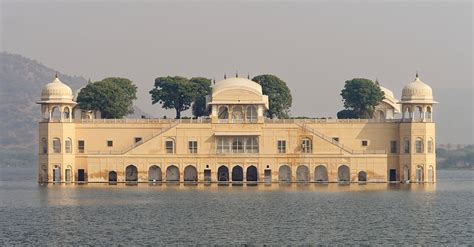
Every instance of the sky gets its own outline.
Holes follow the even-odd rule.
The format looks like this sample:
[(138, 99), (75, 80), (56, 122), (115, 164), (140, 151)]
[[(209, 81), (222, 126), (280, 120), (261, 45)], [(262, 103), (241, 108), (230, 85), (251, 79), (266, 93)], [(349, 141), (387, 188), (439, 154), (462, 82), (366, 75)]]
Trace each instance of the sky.
[(422, 80), (433, 88), (435, 100), (440, 102), (432, 111), (437, 124), (437, 143), (474, 144), (473, 127), (474, 123), (473, 106), (473, 4), (469, 1), (237, 1), (50, 1), (1, 0), (0, 46), (2, 51), (19, 54), (36, 60), (63, 73), (99, 80), (111, 76), (127, 77), (135, 82), (139, 89), (139, 98), (136, 103), (140, 108), (156, 117), (174, 117), (174, 110), (165, 111), (158, 105), (152, 105), (149, 93), (157, 76), (177, 75), (189, 77), (200, 76), (222, 80), (225, 73), (233, 77), (237, 71), (241, 77), (269, 74), (277, 75), (287, 83), (293, 95), (292, 116), (333, 117), (343, 108), (340, 93), (345, 81), (354, 78), (378, 79), (381, 85), (393, 91), (399, 99), (403, 87), (414, 79), (417, 70)]

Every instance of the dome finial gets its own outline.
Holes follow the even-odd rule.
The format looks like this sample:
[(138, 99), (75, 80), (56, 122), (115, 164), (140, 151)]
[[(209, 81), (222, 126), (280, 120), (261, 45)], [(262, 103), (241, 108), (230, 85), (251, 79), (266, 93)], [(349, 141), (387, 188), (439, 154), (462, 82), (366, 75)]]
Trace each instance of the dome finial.
[(248, 73), (247, 79), (251, 80), (250, 79), (250, 74)]
[(213, 79), (213, 83), (215, 86), (216, 81), (214, 77)]
[(55, 78), (58, 78), (58, 72), (56, 70), (55, 74)]
[(416, 71), (416, 79), (420, 78), (419, 77), (418, 71)]
[(226, 72), (224, 75), (224, 79), (227, 79)]
[(238, 78), (238, 71), (236, 71), (236, 78)]
[(380, 84), (378, 80), (378, 78), (375, 79), (375, 84), (379, 86), (380, 86)]

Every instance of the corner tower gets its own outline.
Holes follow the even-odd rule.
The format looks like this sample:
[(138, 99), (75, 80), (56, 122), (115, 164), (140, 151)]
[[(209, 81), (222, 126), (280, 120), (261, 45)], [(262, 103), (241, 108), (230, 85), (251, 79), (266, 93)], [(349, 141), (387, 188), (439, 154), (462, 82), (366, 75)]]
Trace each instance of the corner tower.
[(38, 182), (70, 182), (74, 181), (73, 175), (74, 167), (73, 142), (75, 134), (75, 128), (72, 119), (72, 110), (76, 103), (72, 100), (73, 96), (71, 88), (60, 81), (56, 74), (55, 79), (50, 83), (44, 86), (41, 93), (41, 100), (36, 103), (41, 105), (42, 119), (39, 123), (38, 178)]
[(417, 73), (414, 81), (406, 85), (403, 89), (400, 103), (402, 107), (402, 122), (400, 125), (400, 169), (403, 173), (400, 179), (406, 182), (436, 182), (435, 132), (435, 124), (433, 120), (433, 105), (437, 103), (433, 99), (432, 88), (425, 83), (421, 81)]

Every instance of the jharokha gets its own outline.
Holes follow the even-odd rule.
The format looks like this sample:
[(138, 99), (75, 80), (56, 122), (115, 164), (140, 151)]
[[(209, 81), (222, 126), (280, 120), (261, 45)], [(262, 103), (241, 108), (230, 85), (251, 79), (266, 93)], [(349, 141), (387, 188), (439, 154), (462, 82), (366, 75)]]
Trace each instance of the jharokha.
[(56, 78), (42, 89), (40, 104), (43, 118), (39, 125), (39, 159), (38, 164), (39, 182), (249, 182), (436, 182), (435, 127), (433, 120), (433, 102), (432, 89), (417, 77), (403, 88), (401, 100), (397, 100), (390, 90), (380, 86), (386, 97), (376, 108), (374, 119), (265, 119), (265, 112), (269, 106), (268, 96), (262, 94), (262, 87), (256, 82), (243, 78), (228, 78), (217, 83), (212, 88), (212, 93), (207, 98), (207, 105), (210, 110), (209, 117), (194, 119), (100, 119), (100, 112), (82, 110), (77, 107), (71, 88)]

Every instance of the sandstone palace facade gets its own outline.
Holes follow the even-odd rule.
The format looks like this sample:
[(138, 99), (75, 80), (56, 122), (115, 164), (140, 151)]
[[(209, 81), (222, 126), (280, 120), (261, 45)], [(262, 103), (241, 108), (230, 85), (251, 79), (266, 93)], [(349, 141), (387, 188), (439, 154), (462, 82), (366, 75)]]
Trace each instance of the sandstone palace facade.
[(101, 119), (97, 113), (78, 109), (71, 88), (56, 78), (42, 89), (40, 104), (43, 118), (39, 123), (39, 147), (38, 176), (39, 182), (243, 182), (436, 182), (435, 127), (433, 120), (433, 102), (432, 89), (417, 77), (404, 87), (401, 100), (396, 100), (391, 90), (381, 87), (385, 94), (385, 100), (377, 107), (374, 119), (269, 119), (264, 117), (269, 106), (268, 97), (262, 94), (262, 86), (245, 78), (228, 78), (215, 84), (208, 98), (210, 117), (195, 119)]

